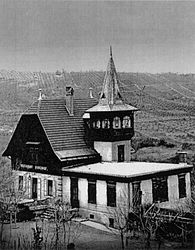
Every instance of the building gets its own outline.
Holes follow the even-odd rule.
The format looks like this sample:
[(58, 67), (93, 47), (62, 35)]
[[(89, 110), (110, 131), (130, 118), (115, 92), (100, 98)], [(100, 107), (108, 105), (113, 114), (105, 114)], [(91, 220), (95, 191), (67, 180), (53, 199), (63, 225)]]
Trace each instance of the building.
[[(113, 224), (113, 218), (109, 216), (109, 210), (121, 206), (130, 210), (142, 204), (158, 203), (161, 207), (175, 208), (179, 206), (185, 206), (185, 202), (191, 197), (190, 178), (191, 166), (184, 161), (177, 164), (131, 162), (131, 140), (134, 134), (134, 112), (138, 110), (124, 101), (120, 89), (120, 82), (118, 78), (111, 51), (101, 93), (98, 100), (90, 97), (86, 99), (74, 99), (74, 91), (72, 87), (66, 86), (66, 95), (64, 99), (43, 99), (41, 93), (38, 100), (22, 115), (3, 155), (11, 158), (12, 169), (17, 179), (15, 188), (25, 189), (25, 197), (29, 199), (44, 199), (48, 197), (57, 197), (79, 209), (80, 214), (89, 218), (107, 223)], [(185, 155), (181, 153), (181, 157)]]

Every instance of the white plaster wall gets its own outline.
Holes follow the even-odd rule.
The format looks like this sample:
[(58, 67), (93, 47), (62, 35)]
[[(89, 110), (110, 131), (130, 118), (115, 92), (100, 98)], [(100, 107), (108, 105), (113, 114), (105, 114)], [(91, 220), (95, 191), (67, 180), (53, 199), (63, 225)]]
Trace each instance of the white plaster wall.
[(118, 161), (118, 146), (120, 145), (124, 145), (124, 156), (125, 162), (130, 162), (131, 158), (131, 151), (130, 153), (131, 147), (131, 141), (129, 140), (125, 140), (123, 141), (119, 141), (113, 142), (112, 147), (113, 152), (113, 156), (112, 160), (114, 161)]
[(140, 188), (142, 192), (142, 204), (152, 204), (153, 202), (152, 187), (152, 180), (150, 179), (146, 180), (141, 181)]
[[(160, 207), (166, 208), (177, 209), (180, 207), (184, 209), (187, 209), (188, 207), (189, 198), (191, 197), (191, 192), (190, 177), (190, 173), (186, 173), (186, 197), (179, 199), (179, 192), (178, 179), (178, 175), (174, 175), (168, 176), (167, 184), (168, 186), (168, 201), (159, 203)], [(141, 181), (142, 200), (142, 204), (153, 203), (152, 186), (152, 179), (148, 180)]]
[(59, 180), (58, 181), (58, 176), (53, 175), (43, 174), (33, 172), (19, 171), (13, 171), (13, 173), (15, 177), (15, 187), (17, 191), (18, 189), (19, 176), (23, 176), (23, 189), (25, 196), (24, 198), (28, 198), (31, 199), (32, 197), (32, 178), (37, 178), (37, 198), (38, 200), (43, 199), (47, 197), (47, 180), (53, 180), (53, 197), (57, 197), (61, 195), (59, 193), (57, 188)]
[(64, 176), (62, 178), (62, 199), (65, 203), (66, 202), (70, 203), (70, 177)]
[(88, 205), (88, 181), (87, 179), (79, 178), (78, 181), (78, 196), (80, 207), (84, 207)]
[(172, 176), (168, 176), (168, 181), (167, 179), (168, 187), (168, 198), (170, 203), (175, 203), (179, 198), (178, 182), (178, 176), (176, 175), (170, 175)]
[(188, 200), (190, 197), (191, 199), (191, 184), (190, 177), (190, 173), (186, 173), (185, 179), (186, 181), (186, 192)]
[(97, 152), (101, 155), (102, 159), (102, 161), (112, 161), (112, 143), (110, 142), (103, 142), (95, 141), (94, 143), (94, 147)]
[(116, 205), (121, 208), (124, 207), (128, 208), (128, 183), (121, 183), (117, 182), (116, 185)]
[(131, 151), (130, 153), (131, 147), (131, 141), (129, 140), (123, 140), (125, 141), (107, 142), (103, 142), (95, 141), (94, 143), (94, 147), (97, 151), (102, 157), (102, 161), (118, 161), (118, 146), (120, 145), (124, 145), (125, 147), (124, 146), (125, 153), (124, 151), (125, 157), (125, 162), (129, 162), (131, 159)]
[(97, 205), (103, 206), (107, 206), (107, 188), (106, 181), (103, 181), (97, 180), (96, 184), (97, 198), (96, 196), (97, 200)]

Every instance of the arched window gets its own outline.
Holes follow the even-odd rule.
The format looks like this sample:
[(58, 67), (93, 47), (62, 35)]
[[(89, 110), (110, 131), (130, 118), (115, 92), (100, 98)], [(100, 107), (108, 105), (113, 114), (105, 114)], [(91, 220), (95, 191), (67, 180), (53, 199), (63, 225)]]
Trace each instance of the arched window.
[(100, 120), (97, 120), (96, 123), (96, 127), (98, 130), (101, 126), (101, 124)]
[(110, 128), (110, 121), (108, 119), (104, 119), (102, 122), (102, 128), (106, 129)]
[(119, 117), (115, 117), (113, 121), (113, 128), (116, 129), (120, 129), (121, 127), (121, 121)]
[(131, 121), (129, 116), (125, 116), (123, 119), (123, 128), (130, 128), (131, 126)]
[(92, 126), (93, 128), (98, 129), (100, 128), (101, 124), (100, 120), (95, 120), (94, 122), (93, 120)]
[(96, 128), (96, 121), (93, 121), (92, 126), (94, 128)]

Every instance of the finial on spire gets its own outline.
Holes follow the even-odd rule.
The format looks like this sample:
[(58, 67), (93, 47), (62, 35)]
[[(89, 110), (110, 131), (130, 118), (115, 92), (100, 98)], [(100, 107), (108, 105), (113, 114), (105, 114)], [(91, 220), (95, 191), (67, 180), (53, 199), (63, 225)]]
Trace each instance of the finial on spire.
[(112, 46), (110, 46), (110, 56), (112, 59)]

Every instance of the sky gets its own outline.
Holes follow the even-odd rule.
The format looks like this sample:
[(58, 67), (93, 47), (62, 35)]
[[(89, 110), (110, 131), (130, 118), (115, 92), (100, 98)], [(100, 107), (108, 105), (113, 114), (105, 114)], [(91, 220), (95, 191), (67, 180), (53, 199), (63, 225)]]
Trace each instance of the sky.
[(51, 0), (0, 0), (0, 69), (27, 71), (49, 71), (53, 72), (63, 69), (67, 71), (105, 70), (109, 56), (109, 46), (112, 45), (115, 64), (118, 71), (135, 72), (151, 72), (149, 73), (164, 72), (195, 73), (195, 1), (153, 1), (73, 1)]

